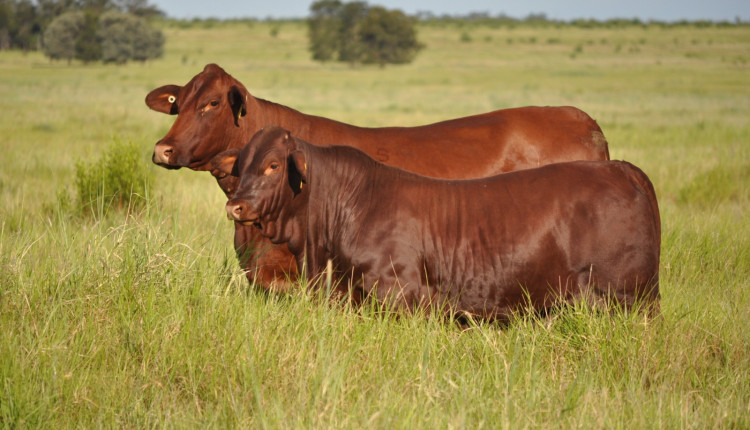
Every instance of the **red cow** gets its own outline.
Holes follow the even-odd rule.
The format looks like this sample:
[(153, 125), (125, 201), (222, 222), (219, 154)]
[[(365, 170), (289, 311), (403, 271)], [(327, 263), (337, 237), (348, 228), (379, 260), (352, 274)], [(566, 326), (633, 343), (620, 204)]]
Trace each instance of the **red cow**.
[(342, 291), (357, 290), (399, 308), (435, 307), (495, 319), (507, 319), (512, 312), (528, 305), (540, 311), (560, 302), (584, 299), (597, 306), (614, 300), (627, 308), (640, 301), (656, 311), (659, 299), (660, 216), (653, 186), (645, 174), (630, 163), (618, 161), (597, 162), (585, 161), (561, 163), (474, 180), (445, 180), (424, 177), (376, 162), (360, 151), (346, 146), (317, 147), (295, 138), (284, 129), (273, 127), (260, 131), (239, 154), (219, 155), (222, 170), (240, 177), (239, 187), (225, 207), (230, 218), (244, 225), (255, 227), (274, 244), (285, 244), (313, 279), (324, 272), (330, 259)]
[[(526, 107), (502, 110), (416, 127), (363, 128), (321, 117), (304, 114), (288, 107), (253, 97), (241, 83), (215, 64), (210, 64), (184, 86), (166, 85), (151, 91), (145, 99), (150, 109), (178, 116), (170, 130), (154, 147), (153, 163), (169, 168), (187, 167), (194, 170), (212, 170), (211, 159), (222, 151), (244, 146), (257, 130), (269, 125), (277, 125), (288, 129), (296, 136), (317, 145), (335, 143), (356, 147), (381, 162), (427, 176), (452, 179), (480, 178), (500, 173), (571, 160), (609, 160), (608, 146), (600, 128), (590, 116), (575, 107)], [(235, 246), (250, 280), (267, 287), (277, 282), (277, 289), (286, 286), (284, 273), (296, 274), (295, 261), (285, 248), (272, 246), (254, 230), (235, 225)], [(231, 177), (224, 177), (217, 171), (213, 171), (224, 192), (230, 197), (237, 184)]]
[(254, 226), (274, 244), (287, 244), (300, 266), (306, 267), (312, 280), (323, 273), (330, 259), (341, 292), (357, 290), (401, 309), (433, 307), (495, 319), (507, 319), (512, 312), (529, 305), (540, 311), (560, 302), (586, 299), (596, 306), (614, 301), (627, 308), (639, 301), (655, 312), (659, 301), (659, 261), (661, 234), (659, 211), (652, 183), (640, 169), (624, 161), (575, 161), (471, 180), (432, 179), (381, 164), (356, 149), (343, 146), (317, 147), (290, 136), (286, 130), (273, 127), (260, 131), (239, 154), (219, 155), (223, 171), (240, 176), (239, 187), (225, 207), (230, 218), (244, 225)]

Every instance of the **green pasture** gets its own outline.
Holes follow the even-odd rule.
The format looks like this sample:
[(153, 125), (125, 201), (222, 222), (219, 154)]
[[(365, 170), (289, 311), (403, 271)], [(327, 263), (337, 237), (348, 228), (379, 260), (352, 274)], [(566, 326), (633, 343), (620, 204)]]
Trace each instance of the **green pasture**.
[[(750, 71), (750, 26), (619, 26), (588, 28), (565, 25), (480, 25), (465, 23), (423, 23), (417, 28), (425, 48), (412, 64), (385, 68), (313, 63), (308, 56), (305, 24), (244, 22), (162, 23), (167, 47), (163, 60), (123, 66), (52, 63), (38, 53), (0, 52), (0, 409), (0, 426), (7, 428), (404, 428), (469, 428), (750, 429)], [(217, 62), (256, 95), (307, 112), (365, 126), (415, 125), (497, 109), (526, 105), (576, 105), (598, 120), (609, 142), (612, 158), (632, 161), (651, 177), (659, 198), (663, 228), (661, 274), (662, 318), (650, 322), (638, 314), (600, 315), (578, 306), (544, 319), (523, 316), (506, 327), (480, 321), (466, 329), (436, 319), (387, 317), (369, 307), (360, 310), (330, 306), (304, 290), (289, 296), (268, 296), (247, 285), (232, 251), (232, 224), (225, 219), (223, 195), (208, 173), (164, 170), (149, 163), (153, 144), (166, 133), (174, 119), (148, 110), (143, 101), (149, 90), (164, 84), (184, 84), (207, 63)], [(76, 209), (76, 165), (85, 170), (120, 144), (137, 146), (152, 184), (139, 206), (85, 216)]]

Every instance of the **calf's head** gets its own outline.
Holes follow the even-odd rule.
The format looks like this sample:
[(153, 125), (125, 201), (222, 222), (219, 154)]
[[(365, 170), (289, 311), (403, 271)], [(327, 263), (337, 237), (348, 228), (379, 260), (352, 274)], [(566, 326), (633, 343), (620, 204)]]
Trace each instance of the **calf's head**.
[(238, 147), (245, 143), (251, 130), (240, 128), (240, 119), (247, 114), (247, 99), (249, 94), (242, 84), (215, 64), (208, 64), (202, 72), (195, 76), (185, 86), (167, 85), (155, 89), (148, 94), (145, 100), (147, 105), (155, 111), (178, 116), (167, 134), (155, 144), (152, 160), (155, 164), (171, 169), (186, 167), (195, 170), (208, 170), (211, 159), (220, 152), (233, 147)]
[(260, 229), (261, 233), (275, 243), (288, 242), (291, 238), (291, 223), (302, 214), (307, 195), (304, 185), (307, 179), (307, 164), (305, 155), (298, 141), (290, 135), (288, 131), (278, 127), (271, 127), (258, 131), (246, 146), (239, 151), (233, 150), (226, 151), (216, 156), (212, 161), (215, 170), (227, 175), (231, 175), (239, 178), (239, 183), (233, 198), (227, 202), (226, 209), (228, 218), (244, 225), (254, 225)]

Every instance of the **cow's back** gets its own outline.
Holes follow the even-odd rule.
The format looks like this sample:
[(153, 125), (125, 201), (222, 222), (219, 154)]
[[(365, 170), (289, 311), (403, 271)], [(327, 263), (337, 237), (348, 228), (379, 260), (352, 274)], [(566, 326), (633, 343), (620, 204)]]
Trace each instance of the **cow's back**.
[(578, 160), (609, 160), (608, 144), (598, 124), (586, 113), (574, 107), (529, 107), (506, 109), (414, 127), (361, 128), (320, 117), (290, 117), (288, 125), (281, 125), (304, 140), (317, 145), (333, 144), (351, 146), (361, 150), (377, 161), (428, 177), (450, 179), (468, 179), (481, 178), (512, 171), (537, 167), (554, 163)]

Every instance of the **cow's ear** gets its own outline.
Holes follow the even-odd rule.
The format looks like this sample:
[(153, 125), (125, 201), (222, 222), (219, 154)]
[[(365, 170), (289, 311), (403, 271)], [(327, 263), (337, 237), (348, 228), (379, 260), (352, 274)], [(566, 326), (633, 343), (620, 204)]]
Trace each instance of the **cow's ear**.
[(289, 184), (295, 195), (300, 193), (305, 183), (307, 183), (307, 164), (304, 152), (300, 150), (295, 150), (290, 153), (288, 159), (288, 172)]
[(239, 127), (239, 118), (244, 116), (247, 114), (245, 94), (240, 87), (236, 85), (232, 85), (228, 94), (227, 98), (232, 110), (235, 125)]
[(229, 176), (239, 177), (239, 170), (236, 165), (236, 161), (241, 150), (241, 148), (234, 148), (220, 153), (213, 157), (211, 161), (212, 168), (211, 172), (213, 176), (219, 179)]
[(177, 98), (182, 87), (177, 85), (166, 85), (161, 87), (160, 87), (153, 90), (147, 95), (145, 101), (148, 107), (156, 111), (172, 115), (178, 114), (178, 109)]

